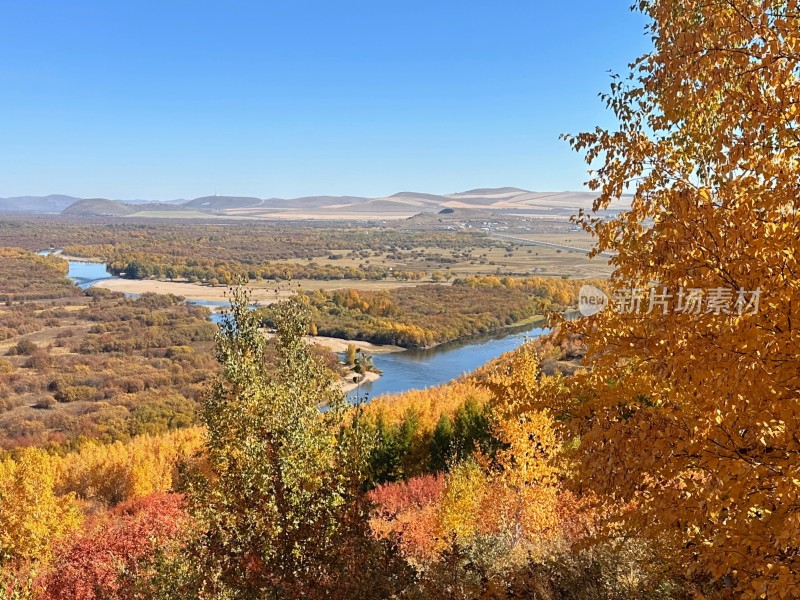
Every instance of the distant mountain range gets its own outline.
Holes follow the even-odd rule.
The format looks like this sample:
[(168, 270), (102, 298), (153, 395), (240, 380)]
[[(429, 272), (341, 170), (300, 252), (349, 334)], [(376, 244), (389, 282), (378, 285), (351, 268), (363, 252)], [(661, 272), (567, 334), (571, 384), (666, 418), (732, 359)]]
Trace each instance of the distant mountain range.
[(40, 214), (56, 214), (61, 213), (77, 203), (88, 200), (99, 203), (106, 203), (110, 202), (114, 204), (127, 205), (175, 204), (181, 204), (187, 202), (186, 200), (176, 200), (165, 203), (149, 200), (131, 200), (121, 201), (101, 199), (85, 199), (64, 195), (56, 195), (44, 196), (25, 196), (0, 198), (0, 213), (5, 212)]
[(15, 197), (0, 199), (0, 211), (6, 212), (25, 213), (60, 213), (74, 203), (79, 199), (74, 197), (61, 195), (50, 195), (45, 197), (27, 196)]
[[(579, 208), (590, 208), (597, 195), (586, 192), (534, 192), (517, 188), (505, 187), (501, 188), (483, 188), (442, 195), (406, 191), (383, 197), (374, 198), (354, 196), (314, 196), (289, 199), (224, 196), (207, 196), (194, 199), (160, 202), (143, 200), (123, 201), (98, 198), (83, 199), (62, 195), (16, 197), (0, 199), (0, 213), (51, 214), (91, 217), (191, 218), (294, 219), (334, 219), (373, 220), (406, 218), (422, 213), (436, 213), (444, 209), (478, 211), (562, 218), (575, 213)], [(629, 205), (629, 198), (624, 198), (618, 208), (623, 209)]]

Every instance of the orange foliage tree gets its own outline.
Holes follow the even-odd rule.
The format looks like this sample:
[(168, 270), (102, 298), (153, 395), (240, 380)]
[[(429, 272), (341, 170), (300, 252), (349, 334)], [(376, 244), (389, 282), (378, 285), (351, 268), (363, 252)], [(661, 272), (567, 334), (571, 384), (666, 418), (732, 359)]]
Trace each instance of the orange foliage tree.
[[(610, 221), (583, 214), (582, 225), (597, 236), (597, 251), (616, 253), (612, 283), (619, 304), (581, 324), (591, 346), (591, 371), (579, 378), (572, 399), (556, 398), (544, 404), (558, 410), (559, 422), (580, 437), (581, 475), (604, 499), (605, 506), (626, 531), (637, 531), (668, 546), (688, 574), (708, 575), (744, 598), (788, 596), (800, 589), (800, 395), (800, 264), (800, 180), (797, 175), (800, 158), (800, 7), (797, 0), (729, 0), (725, 2), (642, 0), (637, 6), (648, 17), (654, 50), (632, 63), (629, 76), (615, 79), (605, 99), (620, 123), (614, 130), (598, 129), (568, 139), (595, 166), (589, 186), (600, 193), (594, 209), (601, 209), (630, 188), (634, 193), (631, 210)], [(699, 310), (686, 310), (687, 289), (704, 295)], [(653, 296), (670, 304), (649, 305)]]

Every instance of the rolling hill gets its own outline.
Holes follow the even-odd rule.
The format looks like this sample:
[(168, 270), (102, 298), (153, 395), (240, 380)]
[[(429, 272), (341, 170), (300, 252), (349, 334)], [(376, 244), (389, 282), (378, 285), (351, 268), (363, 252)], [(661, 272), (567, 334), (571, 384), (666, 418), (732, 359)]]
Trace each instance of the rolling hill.
[(85, 199), (76, 202), (65, 209), (61, 214), (75, 216), (84, 216), (88, 217), (93, 216), (126, 216), (137, 212), (137, 209), (133, 207), (118, 201), (103, 199)]
[[(447, 194), (403, 191), (387, 196), (375, 197), (319, 195), (294, 198), (263, 198), (240, 196), (205, 196), (193, 199), (162, 202), (142, 200), (126, 201), (99, 199), (83, 200), (69, 196), (57, 195), (42, 197), (30, 196), (0, 199), (0, 212), (36, 214), (61, 213), (74, 216), (93, 216), (143, 218), (204, 218), (365, 220), (405, 219), (420, 214), (435, 214), (444, 209), (454, 209), (552, 219), (565, 219), (579, 210), (591, 208), (596, 195), (589, 192), (535, 192), (513, 187), (479, 188)], [(624, 210), (629, 206), (630, 198), (625, 196), (610, 212)]]

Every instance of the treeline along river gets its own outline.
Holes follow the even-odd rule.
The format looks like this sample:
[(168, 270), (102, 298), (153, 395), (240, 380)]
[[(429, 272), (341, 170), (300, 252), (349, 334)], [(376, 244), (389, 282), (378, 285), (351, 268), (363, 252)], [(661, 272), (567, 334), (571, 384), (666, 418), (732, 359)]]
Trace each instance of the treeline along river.
[[(506, 329), (496, 334), (462, 340), (423, 350), (409, 350), (387, 354), (378, 354), (373, 357), (373, 363), (383, 374), (378, 381), (364, 384), (349, 394), (350, 400), (367, 399), (388, 393), (397, 393), (413, 389), (421, 389), (442, 384), (477, 368), (496, 357), (517, 347), (529, 338), (541, 335), (546, 330), (529, 325), (523, 327)], [(113, 278), (103, 263), (69, 260), (69, 276), (81, 289), (86, 289), (100, 281)], [(211, 308), (224, 307), (228, 303), (197, 300), (187, 297), (187, 301)], [(217, 323), (221, 317), (219, 313), (213, 313), (211, 318)]]

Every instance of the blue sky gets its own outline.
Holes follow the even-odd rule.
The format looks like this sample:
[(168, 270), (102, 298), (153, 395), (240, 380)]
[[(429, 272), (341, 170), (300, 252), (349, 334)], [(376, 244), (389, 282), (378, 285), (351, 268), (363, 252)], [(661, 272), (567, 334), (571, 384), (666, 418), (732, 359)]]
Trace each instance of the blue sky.
[(171, 199), (214, 194), (288, 197), (321, 194), (383, 195), (405, 190), (445, 193), (486, 186), (514, 186), (543, 191), (578, 190), (586, 178), (585, 165), (557, 136), (610, 122), (596, 94), (609, 86), (608, 70), (624, 71), (629, 61), (648, 49), (643, 17), (627, 10), (631, 0), (519, 1), (441, 1), (173, 0), (120, 2), (105, 0), (0, 0), (0, 196), (61, 193), (84, 197)]

